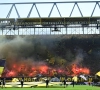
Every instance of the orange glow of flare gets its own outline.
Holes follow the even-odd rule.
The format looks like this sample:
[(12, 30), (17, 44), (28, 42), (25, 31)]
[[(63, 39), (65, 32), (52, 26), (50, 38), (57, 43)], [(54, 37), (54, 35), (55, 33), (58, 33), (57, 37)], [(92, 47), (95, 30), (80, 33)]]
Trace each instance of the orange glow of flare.
[(48, 69), (48, 67), (46, 66), (41, 66), (40, 69), (40, 71), (46, 73)]
[(80, 67), (82, 68), (77, 67), (77, 65), (73, 65), (72, 68), (72, 72), (76, 75), (81, 73), (85, 74), (89, 74), (90, 72), (91, 71), (87, 68), (86, 67), (84, 68)]

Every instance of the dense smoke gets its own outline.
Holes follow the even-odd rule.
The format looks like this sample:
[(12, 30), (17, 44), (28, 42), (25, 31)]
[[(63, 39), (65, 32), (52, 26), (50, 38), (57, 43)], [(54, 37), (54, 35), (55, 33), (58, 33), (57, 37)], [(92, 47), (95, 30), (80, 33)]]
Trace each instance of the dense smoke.
[(84, 59), (84, 54), (82, 49), (78, 49), (76, 52), (76, 56), (74, 62), (73, 60), (73, 64), (80, 65)]
[[(1, 42), (0, 47), (0, 54), (1, 52), (0, 56), (3, 58), (8, 58), (13, 57), (18, 58), (19, 56), (19, 58), (24, 55), (23, 54), (25, 55), (28, 54), (27, 51), (28, 49), (31, 50), (33, 49), (32, 46), (33, 46), (31, 41), (29, 42), (25, 40), (27, 39), (19, 37), (13, 38), (12, 39), (4, 37), (3, 39), (2, 37), (2, 41), (0, 41)], [(30, 49), (30, 48), (31, 48), (32, 49)]]
[[(44, 70), (48, 70), (50, 69), (58, 71), (60, 73), (65, 74), (63, 73), (69, 74), (74, 74), (76, 69), (73, 72), (73, 66), (71, 65), (75, 64), (77, 68), (78, 69), (76, 70), (84, 68), (84, 72), (80, 71), (77, 73), (75, 74), (84, 73), (89, 74), (89, 72), (87, 68), (89, 68), (92, 73), (93, 71), (93, 74), (98, 70), (100, 69), (98, 61), (100, 57), (99, 58), (100, 50), (100, 43), (98, 42), (100, 37), (100, 36), (96, 37), (93, 37), (91, 34), (88, 38), (88, 36), (83, 36), (81, 35), (77, 37), (77, 35), (75, 36), (68, 35), (70, 36), (0, 36), (0, 57), (1, 59), (4, 58), (6, 59), (6, 72), (8, 71), (12, 71), (16, 70), (16, 66), (17, 67), (25, 67), (28, 71), (30, 67), (31, 68), (31, 71), (26, 73), (30, 73), (32, 75), (34, 74), (29, 72), (36, 71), (42, 71), (41, 73), (48, 72)], [(18, 74), (20, 70), (20, 72), (25, 74), (25, 72), (21, 72), (23, 71), (19, 69)], [(93, 69), (93, 68), (96, 64), (96, 70)], [(32, 68), (36, 67), (34, 71)], [(42, 70), (41, 69), (41, 68), (45, 68)], [(96, 60), (97, 60), (97, 61), (93, 61)], [(60, 66), (61, 68), (58, 67)], [(67, 71), (66, 69), (67, 66)], [(41, 72), (37, 73), (38, 74)], [(18, 75), (17, 73), (16, 75)], [(66, 71), (63, 71), (64, 70)], [(69, 72), (70, 70), (70, 73)]]

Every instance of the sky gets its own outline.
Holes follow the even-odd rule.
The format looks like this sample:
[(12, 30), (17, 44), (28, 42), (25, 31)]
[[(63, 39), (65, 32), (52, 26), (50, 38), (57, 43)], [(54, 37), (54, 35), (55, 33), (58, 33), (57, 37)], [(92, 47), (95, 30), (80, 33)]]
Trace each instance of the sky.
[[(58, 7), (62, 17), (69, 17), (69, 16), (74, 5), (74, 3), (71, 4), (71, 3), (67, 4), (57, 4)], [(78, 4), (80, 8), (83, 15), (84, 16), (91, 16), (93, 9), (95, 5), (95, 3), (84, 3), (86, 4), (81, 3), (79, 4)], [(39, 5), (40, 4), (36, 5), (41, 17), (48, 17), (48, 16), (53, 5), (54, 4), (43, 4)], [(59, 1), (61, 2), (66, 1), (70, 1), (70, 0), (49, 0), (51, 1), (47, 0), (0, 0), (0, 3), (9, 3), (24, 2), (34, 2), (32, 1), (37, 2), (57, 2), (55, 1), (59, 2)], [(28, 5), (28, 4), (24, 5), (16, 5), (16, 7), (21, 18), (22, 17), (27, 17), (28, 14), (32, 6), (32, 4)], [(11, 7), (11, 5), (0, 5), (0, 9), (1, 13), (0, 12), (0, 17), (5, 18), (7, 15)], [(73, 12), (71, 16), (73, 17), (77, 17), (81, 16), (81, 15), (78, 9), (77, 5), (76, 5)], [(50, 16), (53, 17), (58, 17), (60, 16), (57, 10), (56, 6), (54, 6), (54, 8)], [(33, 7), (32, 14), (31, 12), (30, 17), (37, 17), (39, 16), (37, 12), (35, 7)], [(13, 8), (13, 9), (10, 16), (12, 18), (16, 18), (18, 17), (16, 13), (15, 8)], [(93, 15), (94, 16), (99, 16), (98, 12), (100, 12), (100, 10), (98, 6), (97, 4), (96, 9)], [(71, 0), (73, 1), (88, 1), (86, 0)], [(89, 0), (92, 1), (96, 1), (94, 0)]]

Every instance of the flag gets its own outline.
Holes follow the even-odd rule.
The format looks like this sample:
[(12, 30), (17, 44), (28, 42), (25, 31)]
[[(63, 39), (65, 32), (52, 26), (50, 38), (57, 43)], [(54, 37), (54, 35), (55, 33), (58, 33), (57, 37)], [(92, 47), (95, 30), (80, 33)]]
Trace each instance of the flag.
[(87, 80), (87, 78), (83, 75), (78, 76), (85, 80)]
[(100, 76), (100, 71), (95, 74), (98, 76)]
[(71, 79), (75, 81), (73, 82), (77, 82), (78, 81), (78, 77), (76, 76), (75, 76)]
[(4, 69), (5, 63), (6, 60), (4, 59), (0, 59), (0, 76), (2, 74)]

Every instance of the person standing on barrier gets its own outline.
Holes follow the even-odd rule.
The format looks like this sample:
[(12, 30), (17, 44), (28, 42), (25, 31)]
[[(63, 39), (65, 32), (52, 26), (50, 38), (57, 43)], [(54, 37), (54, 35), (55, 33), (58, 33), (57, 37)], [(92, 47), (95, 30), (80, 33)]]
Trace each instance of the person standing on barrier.
[(0, 88), (2, 84), (1, 78), (1, 74), (0, 76)]
[(63, 81), (64, 85), (64, 89), (66, 86), (66, 80)]
[(74, 88), (75, 83), (73, 79), (72, 84)]
[(49, 81), (47, 78), (46, 83), (46, 89), (48, 87)]
[(2, 80), (1, 85), (2, 83), (2, 88), (5, 88), (5, 78), (2, 78)]
[(21, 88), (23, 88), (24, 82), (24, 74), (22, 74), (22, 78), (20, 82), (21, 84)]
[(20, 82), (21, 82), (21, 88), (23, 88), (24, 80), (22, 78)]
[(0, 79), (0, 88), (2, 84), (1, 78)]

